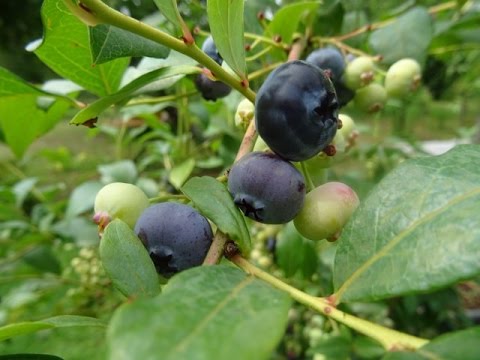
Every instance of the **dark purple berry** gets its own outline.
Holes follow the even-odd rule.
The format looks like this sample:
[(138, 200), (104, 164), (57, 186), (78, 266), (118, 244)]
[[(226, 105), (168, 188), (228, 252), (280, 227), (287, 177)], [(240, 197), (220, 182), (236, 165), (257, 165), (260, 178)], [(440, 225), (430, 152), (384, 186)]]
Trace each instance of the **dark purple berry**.
[(341, 52), (337, 49), (333, 47), (327, 47), (325, 48), (317, 49), (309, 54), (305, 60), (305, 61), (314, 65), (324, 70), (330, 71), (331, 75), (331, 79), (334, 83), (340, 80), (344, 72), (345, 68), (345, 61), (343, 56)]
[(255, 114), (256, 124), (258, 132), (268, 146), (276, 153), (287, 160), (302, 161), (312, 157), (318, 153), (333, 140), (337, 129), (338, 115), (338, 100), (332, 83), (320, 68), (304, 61), (296, 60), (281, 65), (269, 75), (259, 90), (256, 99)]
[(219, 53), (212, 37), (213, 36), (208, 36), (203, 43), (201, 48), (203, 52), (204, 52), (211, 58), (220, 65), (222, 64), (223, 60), (223, 59)]
[(149, 206), (140, 216), (135, 226), (134, 231), (147, 249), (158, 273), (165, 277), (169, 277), (176, 273), (195, 266), (201, 265), (210, 247), (213, 237), (212, 230), (206, 218), (189, 206), (177, 203), (166, 202)]
[(224, 83), (220, 81), (214, 81), (207, 77), (204, 73), (201, 73), (196, 76), (195, 83), (196, 87), (201, 93), (204, 99), (214, 101), (218, 99), (227, 96), (231, 91), (231, 87)]
[(302, 207), (306, 190), (303, 176), (292, 164), (273, 153), (253, 152), (246, 155), (233, 165), (228, 176), (228, 188), (234, 199), (235, 204), (240, 208), (245, 215), (261, 223), (274, 224), (286, 223), (294, 218)]

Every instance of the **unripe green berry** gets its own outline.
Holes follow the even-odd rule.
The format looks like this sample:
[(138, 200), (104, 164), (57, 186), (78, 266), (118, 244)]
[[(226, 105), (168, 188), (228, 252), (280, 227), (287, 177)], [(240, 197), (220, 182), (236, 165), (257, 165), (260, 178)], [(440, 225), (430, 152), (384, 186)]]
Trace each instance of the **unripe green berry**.
[(254, 116), (254, 109), (255, 111), (254, 105), (251, 101), (247, 99), (243, 99), (238, 105), (235, 115), (234, 120), (235, 118), (235, 125), (239, 127), (241, 127), (245, 129), (253, 118)]
[(359, 199), (355, 192), (348, 186), (339, 182), (330, 182), (317, 187), (306, 195), (304, 204), (302, 209), (294, 220), (295, 227), (300, 234), (307, 238), (312, 240), (333, 239), (337, 238), (341, 230), (349, 219), (359, 204)]
[(365, 56), (361, 56), (356, 58), (347, 64), (344, 75), (344, 82), (350, 89), (355, 90), (367, 85), (373, 80), (374, 76), (375, 66), (373, 60), (369, 57)]
[(385, 79), (385, 88), (389, 97), (398, 98), (402, 98), (418, 88), (421, 78), (421, 70), (420, 66), (416, 60), (408, 58), (404, 58), (394, 63), (388, 70)]
[(387, 93), (385, 89), (381, 84), (374, 83), (357, 90), (354, 100), (355, 106), (361, 110), (369, 113), (373, 113), (379, 111), (383, 109), (388, 98)]
[(345, 114), (339, 114), (339, 118), (342, 124), (341, 129), (340, 127), (339, 132), (343, 135), (345, 139), (349, 139), (353, 132), (356, 130), (354, 121), (351, 117)]
[(104, 229), (107, 224), (112, 220), (117, 218), (123, 221), (132, 228), (133, 228), (139, 216), (149, 205), (149, 200), (143, 191), (138, 187), (134, 185), (126, 183), (116, 182), (104, 186), (98, 193), (95, 199), (94, 209), (95, 213), (94, 217), (94, 221), (98, 224), (100, 229)]

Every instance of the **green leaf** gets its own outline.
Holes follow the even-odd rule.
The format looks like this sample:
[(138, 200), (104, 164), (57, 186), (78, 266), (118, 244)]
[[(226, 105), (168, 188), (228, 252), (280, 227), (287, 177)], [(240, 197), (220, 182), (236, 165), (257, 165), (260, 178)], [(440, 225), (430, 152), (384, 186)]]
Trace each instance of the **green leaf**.
[(101, 181), (106, 184), (116, 182), (134, 183), (138, 176), (138, 172), (135, 163), (131, 160), (120, 160), (118, 161), (98, 166), (98, 171), (101, 175)]
[(296, 230), (292, 222), (291, 222), (278, 234), (275, 254), (276, 254), (278, 266), (284, 271), (286, 277), (290, 277), (294, 275), (298, 272), (302, 273), (303, 277), (308, 279), (317, 269), (318, 259), (313, 242), (301, 236)]
[(102, 112), (112, 105), (123, 101), (133, 96), (135, 92), (155, 80), (176, 77), (199, 72), (199, 68), (192, 66), (174, 66), (172, 67), (166, 67), (149, 72), (137, 78), (125, 86), (115, 93), (101, 98), (91, 104), (76, 114), (70, 123), (78, 125), (97, 118), (101, 112)]
[(192, 158), (190, 158), (176, 166), (170, 171), (169, 176), (169, 182), (177, 189), (181, 188), (181, 187), (190, 176), (195, 167), (195, 160)]
[(123, 221), (116, 219), (109, 224), (106, 228), (100, 243), (100, 255), (104, 269), (118, 290), (127, 297), (134, 297), (144, 295), (149, 296), (153, 296), (158, 294), (160, 290), (159, 279), (154, 265), (146, 249), (132, 230)]
[(122, 75), (129, 62), (128, 58), (117, 59), (106, 64), (96, 65), (92, 64), (92, 52), (90, 47), (88, 27), (69, 11), (62, 0), (44, 0), (42, 7), (42, 19), (44, 26), (44, 38), (42, 43), (34, 52), (44, 63), (61, 76), (71, 80), (97, 95), (102, 96), (113, 93), (118, 89)]
[(391, 64), (403, 58), (414, 58), (422, 64), (424, 60), (433, 35), (432, 21), (427, 9), (423, 7), (418, 6), (413, 8), (401, 16), (393, 23), (383, 28), (378, 29), (371, 34), (369, 41), (374, 52), (383, 56), (383, 62), (387, 64)]
[(95, 198), (98, 192), (104, 185), (97, 181), (87, 181), (78, 186), (71, 192), (67, 208), (65, 214), (66, 218), (72, 218), (92, 209), (93, 209)]
[(386, 298), (416, 292), (430, 291), (480, 274), (480, 263), (477, 255), (480, 251), (480, 229), (478, 225), (480, 209), (480, 147), (476, 145), (459, 145), (443, 155), (413, 159), (404, 162), (381, 181), (354, 213), (339, 239), (334, 266), (334, 284), (337, 296), (345, 301), (364, 301)]
[(153, 0), (159, 9), (162, 14), (173, 24), (179, 28), (181, 28), (185, 25), (178, 10), (177, 4), (177, 0)]
[(441, 360), (477, 360), (479, 355), (480, 333), (480, 327), (477, 326), (472, 328), (442, 335), (434, 339), (413, 353), (411, 352), (393, 352), (388, 354), (381, 359), (385, 360), (428, 360), (432, 359)]
[(281, 36), (283, 42), (290, 43), (292, 40), (294, 33), (297, 29), (301, 19), (309, 15), (319, 7), (322, 1), (306, 1), (302, 2), (298, 2), (283, 6), (280, 10), (276, 12), (272, 20), (265, 29), (265, 35), (272, 37), (277, 35)]
[[(39, 137), (49, 131), (59, 121), (70, 106), (70, 101), (56, 95), (45, 92), (32, 86), (4, 68), (0, 67), (0, 127), (4, 135), (6, 143), (18, 157), (22, 156), (31, 143)], [(39, 100), (48, 97), (51, 101), (47, 108), (42, 107)]]
[(243, 216), (235, 204), (225, 185), (213, 178), (204, 176), (206, 177), (193, 177), (180, 189), (184, 194), (191, 199), (200, 212), (215, 223), (219, 229), (238, 245), (243, 254), (248, 254), (251, 247), (250, 235)]
[(243, 21), (244, 15), (244, 0), (207, 0), (207, 11), (211, 33), (218, 51), (224, 60), (241, 79), (247, 79), (247, 70), (245, 57), (244, 38), (244, 25)]
[(170, 49), (153, 41), (125, 30), (109, 25), (101, 24), (94, 27), (89, 27), (89, 32), (92, 55), (94, 65), (104, 63), (118, 58), (127, 57), (143, 57), (164, 58), (168, 56)]
[(113, 316), (107, 334), (110, 359), (176, 360), (180, 359), (215, 360), (246, 360), (268, 359), (283, 336), (287, 322), (287, 315), (290, 305), (290, 300), (287, 295), (229, 265), (195, 267), (172, 277), (161, 295), (151, 299), (143, 299), (121, 307)]
[(105, 327), (105, 323), (95, 318), (83, 316), (69, 315), (64, 315), (45, 319), (40, 321), (22, 322), (10, 324), (0, 327), (0, 341), (2, 341), (14, 337), (38, 331), (43, 329), (56, 328), (79, 326), (90, 326)]

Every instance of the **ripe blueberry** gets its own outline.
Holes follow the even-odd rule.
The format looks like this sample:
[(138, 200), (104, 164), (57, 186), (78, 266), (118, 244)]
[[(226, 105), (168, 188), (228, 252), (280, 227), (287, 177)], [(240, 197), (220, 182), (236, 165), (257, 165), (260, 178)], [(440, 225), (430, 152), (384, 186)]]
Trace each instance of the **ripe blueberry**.
[(220, 81), (215, 81), (210, 79), (203, 73), (201, 73), (196, 76), (195, 83), (196, 88), (200, 91), (204, 99), (214, 101), (220, 98), (227, 96), (231, 91), (231, 87), (224, 83)]
[(305, 193), (305, 183), (302, 175), (292, 164), (275, 154), (266, 152), (253, 152), (246, 155), (233, 165), (228, 176), (228, 188), (234, 199), (235, 204), (240, 208), (245, 215), (259, 222), (270, 224), (278, 224), (285, 223), (293, 219), (300, 210), (303, 204)]
[(334, 84), (341, 79), (345, 69), (345, 61), (343, 56), (341, 52), (337, 49), (333, 47), (328, 47), (324, 48), (318, 49), (310, 53), (305, 60), (305, 61), (314, 65), (324, 70), (329, 71), (331, 75), (330, 78)]
[(349, 219), (354, 211), (359, 206), (359, 199), (355, 192), (348, 186), (339, 182), (328, 182), (316, 188), (307, 194), (305, 198), (305, 203), (299, 214), (295, 217), (294, 222), (295, 227), (300, 234), (307, 238), (312, 240), (335, 239), (338, 237), (341, 230)]
[(257, 94), (255, 106), (255, 114), (256, 126), (259, 134), (273, 151), (285, 159), (295, 161), (303, 161), (317, 154), (331, 142), (337, 130), (338, 122), (338, 103), (334, 88), (331, 82), (321, 69), (316, 66), (300, 60), (296, 60), (281, 65), (270, 74), (262, 85)]
[(140, 215), (149, 205), (149, 201), (146, 195), (140, 188), (135, 185), (126, 183), (116, 182), (105, 186), (97, 193), (94, 204), (94, 215), (93, 219), (95, 223), (99, 225), (101, 232), (111, 220), (119, 218), (132, 228)]
[(147, 249), (158, 273), (165, 277), (169, 277), (176, 273), (195, 266), (201, 265), (212, 242), (213, 236), (211, 227), (207, 219), (189, 206), (177, 203), (166, 202), (149, 206), (140, 216), (135, 226), (134, 231)]
[(211, 58), (220, 65), (222, 64), (223, 60), (223, 59), (219, 53), (215, 44), (212, 36), (208, 36), (203, 43), (201, 49), (204, 52)]

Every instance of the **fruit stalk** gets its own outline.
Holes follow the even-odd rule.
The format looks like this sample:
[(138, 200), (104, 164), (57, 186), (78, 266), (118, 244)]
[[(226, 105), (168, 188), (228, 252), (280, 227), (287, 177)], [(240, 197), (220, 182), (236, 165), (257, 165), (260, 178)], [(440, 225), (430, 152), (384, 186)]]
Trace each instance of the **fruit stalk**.
[[(215, 77), (234, 88), (251, 101), (255, 102), (255, 93), (249, 87), (245, 87), (237, 78), (226, 71), (212, 59), (202, 51), (194, 44), (188, 44), (160, 30), (141, 22), (122, 13), (110, 7), (99, 0), (81, 0), (82, 7), (76, 5), (95, 20), (97, 24), (103, 23), (115, 26), (146, 38), (170, 48), (190, 57), (209, 69), (215, 74)], [(71, 7), (71, 0), (64, 0), (65, 3)]]
[(316, 297), (305, 293), (286, 283), (253, 265), (238, 254), (229, 259), (247, 273), (256, 277), (289, 294), (295, 300), (328, 317), (346, 325), (351, 328), (359, 332), (376, 340), (388, 351), (409, 350), (415, 350), (427, 344), (428, 340), (409, 335), (365, 320), (346, 313), (334, 307), (330, 301), (326, 298)]

